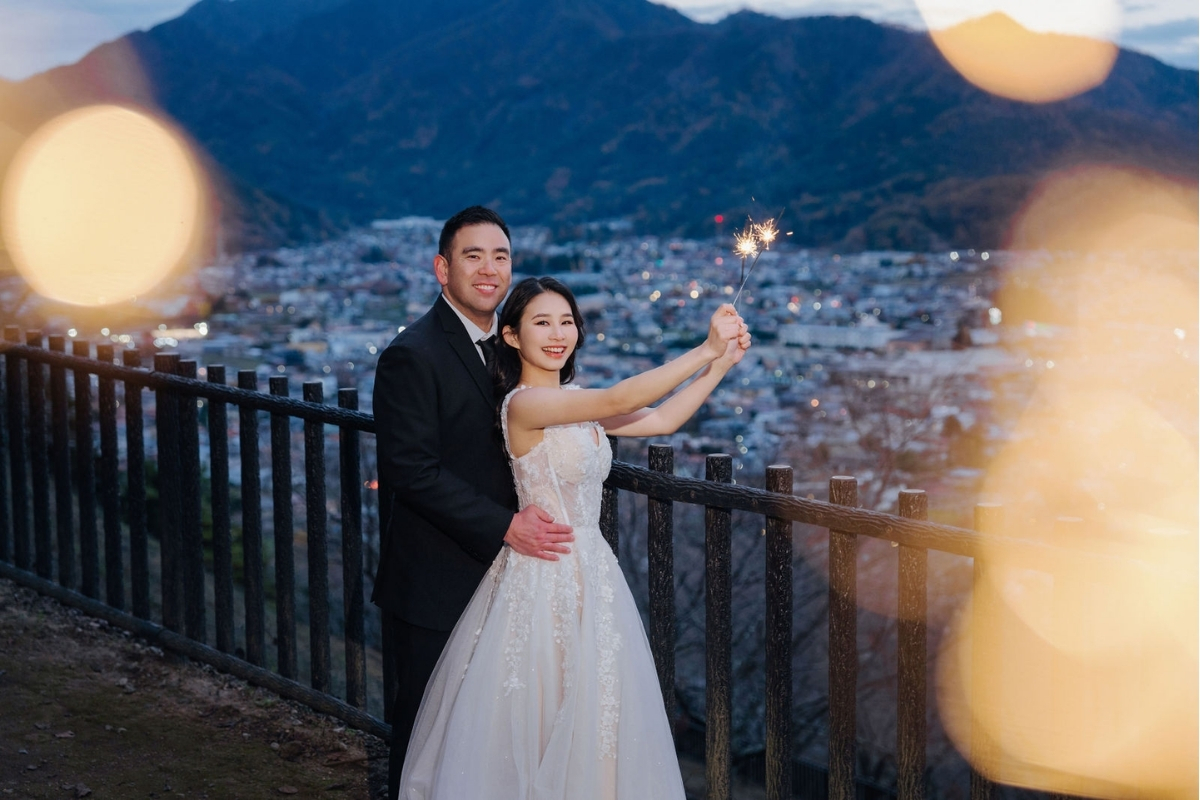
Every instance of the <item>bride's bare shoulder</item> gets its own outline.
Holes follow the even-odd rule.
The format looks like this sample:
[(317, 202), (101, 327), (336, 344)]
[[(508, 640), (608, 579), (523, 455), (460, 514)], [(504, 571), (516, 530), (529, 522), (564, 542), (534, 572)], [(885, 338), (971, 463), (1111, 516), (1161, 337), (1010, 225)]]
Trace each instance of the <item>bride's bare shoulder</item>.
[(571, 384), (556, 387), (528, 387), (520, 388), (513, 393), (509, 400), (509, 407), (519, 412), (521, 409), (541, 407), (572, 407), (581, 402), (586, 402), (598, 392), (594, 389), (589, 389)]
[(519, 416), (530, 410), (554, 403), (561, 395), (559, 388), (547, 387), (519, 387), (508, 397), (508, 404), (509, 414), (513, 416)]

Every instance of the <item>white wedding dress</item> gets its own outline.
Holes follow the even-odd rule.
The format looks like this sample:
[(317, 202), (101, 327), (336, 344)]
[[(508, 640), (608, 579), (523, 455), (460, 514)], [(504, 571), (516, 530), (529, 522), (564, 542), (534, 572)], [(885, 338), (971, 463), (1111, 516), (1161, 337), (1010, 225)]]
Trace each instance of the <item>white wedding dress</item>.
[[(616, 561), (599, 528), (602, 487), (611, 465), (610, 448), (599, 423), (546, 428), (543, 441), (512, 463), (520, 507), (535, 504), (575, 529), (571, 552), (556, 562), (522, 556), (507, 547), (497, 556), (452, 633), (426, 689), (405, 760), (399, 798), (411, 800), (683, 800), (685, 792), (649, 646), (635, 603)], [(501, 411), (507, 441), (507, 405), (520, 387), (506, 397)]]

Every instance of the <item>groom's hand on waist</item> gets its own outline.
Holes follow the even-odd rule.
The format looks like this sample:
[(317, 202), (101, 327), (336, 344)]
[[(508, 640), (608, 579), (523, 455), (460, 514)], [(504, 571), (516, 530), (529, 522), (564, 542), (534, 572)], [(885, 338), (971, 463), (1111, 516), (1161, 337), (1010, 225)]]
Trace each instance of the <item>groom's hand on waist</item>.
[(565, 545), (574, 540), (573, 529), (567, 525), (555, 523), (552, 515), (535, 506), (528, 506), (513, 517), (503, 541), (521, 555), (555, 561), (559, 560), (559, 554), (569, 554), (571, 549)]

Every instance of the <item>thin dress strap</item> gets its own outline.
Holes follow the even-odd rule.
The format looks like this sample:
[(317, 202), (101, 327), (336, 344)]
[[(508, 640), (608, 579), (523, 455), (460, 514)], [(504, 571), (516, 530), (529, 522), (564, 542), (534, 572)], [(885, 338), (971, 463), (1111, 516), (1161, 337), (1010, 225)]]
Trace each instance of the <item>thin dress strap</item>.
[[(510, 459), (513, 458), (509, 439), (508, 418), (507, 412), (510, 401), (519, 392), (533, 387), (521, 384), (517, 386), (508, 393), (503, 400), (500, 411), (500, 415), (504, 445), (506, 452)], [(583, 388), (575, 384), (565, 384), (560, 387), (565, 390), (574, 390)], [(591, 425), (598, 428), (602, 431), (604, 429), (594, 422), (582, 423), (584, 425)]]
[(506, 454), (511, 459), (512, 453), (509, 437), (508, 419), (507, 412), (510, 401), (518, 392), (531, 387), (524, 385), (518, 385), (506, 395), (502, 402), (500, 414), (503, 438)]

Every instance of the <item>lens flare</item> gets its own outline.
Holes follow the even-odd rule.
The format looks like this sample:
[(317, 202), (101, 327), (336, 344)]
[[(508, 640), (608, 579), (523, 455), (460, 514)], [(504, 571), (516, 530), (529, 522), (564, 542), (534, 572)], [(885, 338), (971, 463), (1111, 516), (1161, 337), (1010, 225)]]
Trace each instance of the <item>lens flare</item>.
[(939, 704), (951, 736), (977, 767), (998, 781), (1059, 793), (1093, 797), (1195, 797), (1197, 793), (1197, 587), (1198, 471), (1195, 426), (1197, 376), (1196, 190), (1148, 173), (1110, 168), (1084, 168), (1052, 176), (1037, 190), (1012, 227), (1012, 246), (1029, 254), (1008, 268), (997, 302), (1011, 342), (1037, 376), (1035, 388), (1005, 445), (988, 466), (983, 493), (1005, 502), (1005, 535), (1028, 544), (992, 544), (979, 553), (972, 596), (939, 660)]
[(1034, 103), (1047, 103), (1074, 96), (1101, 84), (1110, 72), (1119, 50), (1115, 43), (1120, 31), (1120, 8), (1115, 0), (1063, 0), (1053, 3), (1022, 0), (916, 0), (933, 41), (947, 61), (970, 82), (987, 92), (1011, 99)]
[(979, 770), (995, 781), (1054, 793), (1101, 798), (1148, 797), (1187, 798), (1196, 797), (1196, 728), (1195, 583), (1157, 563), (1151, 566), (1127, 559), (1094, 559), (1065, 550), (1054, 557), (1020, 559), (992, 551), (983, 557), (986, 577), (976, 584), (970, 601), (945, 641), (938, 663), (939, 712), (953, 740)]
[(1015, 250), (1044, 250), (1053, 252), (1098, 253), (1124, 252), (1141, 255), (1153, 251), (1195, 254), (1198, 210), (1195, 184), (1187, 185), (1146, 170), (1103, 166), (1085, 166), (1060, 172), (1040, 183), (1011, 225), (1008, 246)]
[(123, 301), (149, 290), (185, 259), (196, 237), (202, 206), (200, 173), (183, 142), (162, 123), (142, 113), (112, 104), (75, 109), (50, 121), (28, 138), (14, 158), (0, 198), (0, 227), (16, 267), (34, 290), (48, 298), (79, 305), (103, 305)]

